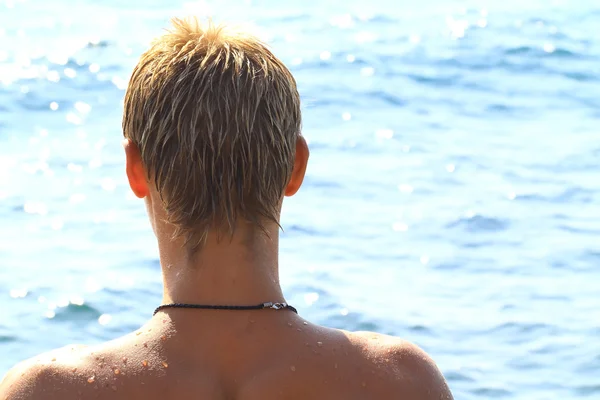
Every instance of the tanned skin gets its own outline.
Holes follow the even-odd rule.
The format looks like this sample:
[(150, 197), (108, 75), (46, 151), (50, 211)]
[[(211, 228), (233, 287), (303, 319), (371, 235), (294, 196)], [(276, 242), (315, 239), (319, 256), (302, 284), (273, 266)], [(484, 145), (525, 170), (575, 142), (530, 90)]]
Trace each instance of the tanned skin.
[[(430, 357), (415, 345), (397, 338), (369, 332), (348, 332), (314, 325), (289, 310), (232, 311), (212, 310), (168, 309), (158, 313), (139, 330), (113, 341), (95, 346), (70, 346), (44, 354), (19, 364), (11, 370), (0, 384), (0, 400), (141, 399), (145, 400), (164, 399), (258, 400), (273, 399), (303, 400), (312, 399), (334, 400), (367, 399), (439, 400), (453, 399), (442, 375)], [(147, 179), (138, 148), (131, 142), (125, 141), (128, 180), (134, 193), (145, 200), (150, 221), (157, 238), (164, 285), (163, 304), (174, 302), (223, 305), (251, 305), (267, 302), (284, 302), (278, 275), (278, 226), (268, 225), (269, 238), (252, 226), (239, 222), (232, 240), (220, 240), (212, 233), (198, 254), (192, 257), (181, 241), (172, 240), (173, 228), (164, 221), (165, 212), (155, 188)], [(301, 136), (297, 143), (294, 171), (285, 191), (286, 196), (294, 195), (302, 184), (309, 155), (305, 140)]]

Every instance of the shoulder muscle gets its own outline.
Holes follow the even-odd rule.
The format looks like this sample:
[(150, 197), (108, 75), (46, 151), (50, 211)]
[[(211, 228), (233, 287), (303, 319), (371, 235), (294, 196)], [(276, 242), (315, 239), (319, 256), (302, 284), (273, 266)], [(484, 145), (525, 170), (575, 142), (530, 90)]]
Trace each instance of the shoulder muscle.
[(58, 398), (67, 400), (69, 396), (65, 396), (65, 393), (59, 393), (66, 380), (63, 366), (58, 362), (56, 362), (56, 357), (63, 353), (63, 349), (59, 349), (22, 362), (11, 369), (0, 383), (0, 399), (5, 400), (24, 400), (44, 398), (49, 400)]
[(453, 400), (452, 395), (442, 374), (435, 363), (428, 354), (416, 345), (395, 337), (368, 332), (359, 332), (355, 334), (358, 341), (362, 343), (362, 348), (367, 348), (370, 355), (385, 365), (388, 372), (390, 386), (388, 391), (389, 395), (395, 394), (413, 400)]
[(410, 394), (409, 398), (417, 400), (452, 400), (453, 398), (449, 388), (441, 372), (435, 363), (427, 353), (417, 346), (406, 341), (396, 340), (395, 343), (390, 343), (389, 348), (394, 366), (406, 374), (411, 377), (410, 384), (405, 387)]
[(9, 371), (0, 384), (0, 399), (17, 400), (35, 399), (37, 393), (42, 393), (38, 390), (43, 389), (44, 382), (50, 374), (40, 365), (28, 360), (17, 365)]

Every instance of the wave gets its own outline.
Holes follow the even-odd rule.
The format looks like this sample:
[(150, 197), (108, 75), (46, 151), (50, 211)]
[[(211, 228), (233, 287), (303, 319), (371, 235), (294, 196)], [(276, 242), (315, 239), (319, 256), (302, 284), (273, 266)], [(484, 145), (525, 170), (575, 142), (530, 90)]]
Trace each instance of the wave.
[(569, 50), (565, 48), (552, 48), (551, 51), (547, 51), (543, 48), (539, 47), (527, 46), (515, 46), (517, 47), (501, 48), (497, 49), (502, 55), (506, 56), (519, 55), (524, 56), (543, 57), (566, 58), (580, 58), (586, 55)]
[(539, 193), (520, 194), (516, 195), (514, 201), (526, 201), (554, 203), (588, 204), (594, 201), (595, 192), (588, 189), (577, 187), (570, 187), (559, 193), (551, 195), (547, 195)]
[(398, 107), (405, 106), (409, 103), (405, 100), (394, 94), (384, 91), (373, 91), (364, 94), (373, 99), (380, 100), (390, 105)]
[(10, 335), (0, 335), (0, 343), (7, 343), (14, 342), (18, 341), (18, 338), (16, 336)]
[(588, 385), (582, 385), (578, 386), (573, 390), (580, 396), (591, 397), (591, 396), (596, 394), (600, 394), (600, 384), (592, 384)]
[(80, 305), (71, 303), (65, 307), (57, 308), (55, 312), (55, 316), (52, 320), (59, 321), (94, 321), (98, 319), (102, 314), (99, 310), (92, 306), (86, 303)]
[(449, 371), (445, 373), (445, 378), (450, 382), (475, 382), (476, 380), (464, 372), (453, 371)]
[(507, 389), (501, 388), (482, 387), (471, 390), (472, 393), (481, 398), (492, 398), (511, 397), (513, 393)]
[(446, 225), (446, 227), (452, 229), (457, 227), (469, 232), (495, 232), (507, 230), (509, 226), (509, 220), (485, 216), (476, 214), (477, 215), (462, 217)]

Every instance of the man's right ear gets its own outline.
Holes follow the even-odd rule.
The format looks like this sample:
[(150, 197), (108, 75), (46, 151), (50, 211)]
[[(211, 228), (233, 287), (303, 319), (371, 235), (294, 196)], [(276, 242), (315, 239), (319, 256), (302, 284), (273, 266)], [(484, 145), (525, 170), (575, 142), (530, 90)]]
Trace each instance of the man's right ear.
[(138, 146), (129, 139), (125, 139), (123, 142), (126, 156), (126, 171), (130, 187), (135, 195), (139, 198), (144, 198), (149, 195), (150, 190), (149, 189), (148, 182), (146, 178), (146, 172), (142, 162), (141, 154)]
[(306, 140), (301, 136), (299, 136), (296, 143), (296, 149), (294, 166), (291, 178), (286, 187), (284, 192), (285, 196), (293, 196), (299, 189), (304, 179), (310, 152)]

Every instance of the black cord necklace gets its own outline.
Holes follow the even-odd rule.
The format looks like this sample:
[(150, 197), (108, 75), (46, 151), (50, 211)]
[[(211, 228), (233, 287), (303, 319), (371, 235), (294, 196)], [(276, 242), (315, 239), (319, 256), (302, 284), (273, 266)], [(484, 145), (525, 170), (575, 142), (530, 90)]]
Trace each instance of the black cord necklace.
[(298, 314), (297, 309), (290, 305), (286, 303), (279, 303), (267, 302), (256, 305), (246, 306), (209, 305), (188, 304), (184, 303), (173, 303), (161, 305), (155, 309), (153, 315), (155, 315), (160, 311), (164, 309), (171, 308), (180, 308), (201, 309), (224, 310), (252, 310), (269, 309), (280, 310), (285, 309), (290, 310), (297, 314)]

